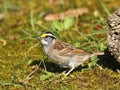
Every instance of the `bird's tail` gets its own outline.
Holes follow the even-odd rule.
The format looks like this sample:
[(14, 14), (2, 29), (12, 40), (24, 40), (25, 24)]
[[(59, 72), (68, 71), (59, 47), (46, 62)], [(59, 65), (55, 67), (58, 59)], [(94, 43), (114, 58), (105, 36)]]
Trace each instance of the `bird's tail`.
[(91, 53), (91, 57), (99, 55), (104, 55), (106, 53), (102, 52), (97, 52), (92, 54)]

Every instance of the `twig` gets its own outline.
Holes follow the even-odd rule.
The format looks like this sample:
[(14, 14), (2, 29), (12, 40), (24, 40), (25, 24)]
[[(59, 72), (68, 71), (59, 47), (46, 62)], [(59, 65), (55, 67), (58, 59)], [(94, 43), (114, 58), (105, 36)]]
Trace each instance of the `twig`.
[(36, 66), (34, 70), (29, 74), (27, 76), (25, 79), (26, 80), (20, 79), (19, 82), (26, 86), (28, 85), (29, 80), (31, 80), (34, 76), (33, 75), (39, 70), (39, 66)]

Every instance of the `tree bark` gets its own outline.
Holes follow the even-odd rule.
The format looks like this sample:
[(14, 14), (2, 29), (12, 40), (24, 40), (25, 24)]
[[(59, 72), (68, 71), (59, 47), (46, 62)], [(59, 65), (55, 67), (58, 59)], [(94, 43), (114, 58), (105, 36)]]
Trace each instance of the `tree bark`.
[(118, 9), (112, 14), (107, 18), (108, 28), (107, 35), (108, 47), (109, 51), (111, 54), (112, 55), (113, 55), (116, 60), (120, 63), (120, 8)]

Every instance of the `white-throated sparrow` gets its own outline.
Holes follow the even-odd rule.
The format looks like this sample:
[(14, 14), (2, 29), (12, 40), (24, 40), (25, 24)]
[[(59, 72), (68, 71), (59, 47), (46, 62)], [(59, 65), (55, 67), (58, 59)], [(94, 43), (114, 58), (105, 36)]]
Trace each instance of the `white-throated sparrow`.
[(45, 32), (43, 33), (38, 37), (37, 36), (38, 41), (39, 39), (43, 45), (44, 49), (44, 50), (47, 55), (51, 60), (53, 62), (59, 65), (64, 68), (70, 68), (70, 70), (65, 74), (66, 76), (70, 74), (70, 72), (74, 70), (75, 68), (81, 64), (83, 64), (87, 59), (96, 55), (102, 55), (105, 53), (101, 52), (91, 54), (86, 52), (83, 50), (77, 48), (66, 43), (61, 41), (55, 37), (52, 33), (48, 32)]

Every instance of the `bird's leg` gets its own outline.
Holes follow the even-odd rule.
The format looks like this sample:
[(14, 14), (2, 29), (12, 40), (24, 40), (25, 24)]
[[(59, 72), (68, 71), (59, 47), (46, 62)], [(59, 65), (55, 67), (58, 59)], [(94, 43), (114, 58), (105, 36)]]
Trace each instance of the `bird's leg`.
[(76, 67), (72, 67), (65, 75), (66, 76), (68, 76), (75, 68)]
[(63, 75), (67, 72), (65, 71), (63, 71), (62, 74)]

